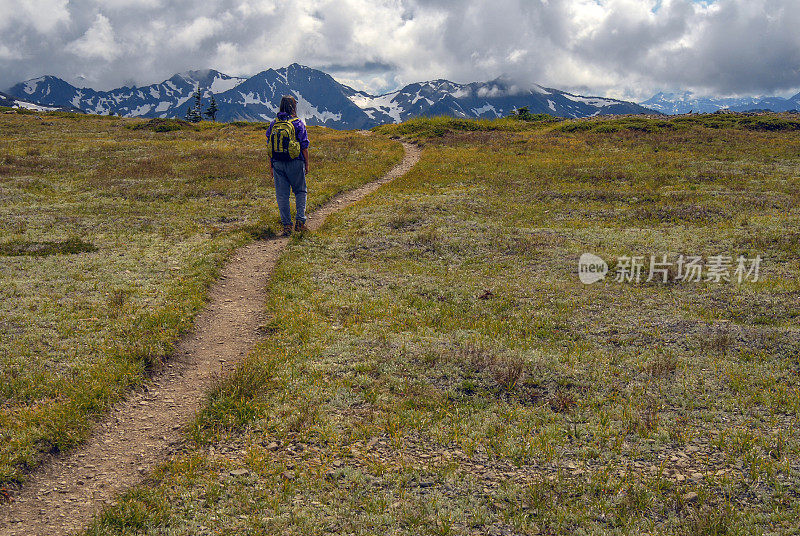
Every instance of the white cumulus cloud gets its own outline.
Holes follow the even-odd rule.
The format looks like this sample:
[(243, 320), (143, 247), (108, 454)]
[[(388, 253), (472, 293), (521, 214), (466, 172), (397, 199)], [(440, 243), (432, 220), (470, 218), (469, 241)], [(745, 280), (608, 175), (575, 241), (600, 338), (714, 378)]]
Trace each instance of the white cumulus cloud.
[(59, 25), (69, 22), (70, 18), (68, 7), (68, 0), (31, 0), (27, 1), (13, 0), (0, 0), (0, 30), (17, 26), (28, 28), (39, 34), (54, 31)]
[(81, 37), (67, 44), (66, 50), (82, 58), (93, 59), (102, 59), (106, 61), (111, 61), (120, 55), (120, 47), (116, 42), (113, 28), (108, 18), (101, 14), (97, 14), (94, 22)]
[[(205, 39), (212, 37), (222, 29), (224, 24), (222, 20), (201, 16), (182, 26), (175, 32), (171, 40), (172, 43), (178, 46), (191, 49), (197, 49)], [(229, 18), (227, 14), (225, 18)]]

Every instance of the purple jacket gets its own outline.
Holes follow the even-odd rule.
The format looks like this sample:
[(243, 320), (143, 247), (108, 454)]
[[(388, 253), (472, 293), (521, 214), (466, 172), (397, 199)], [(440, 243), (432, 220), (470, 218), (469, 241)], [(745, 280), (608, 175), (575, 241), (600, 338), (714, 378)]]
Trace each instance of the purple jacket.
[[(308, 136), (306, 127), (300, 119), (295, 117), (292, 121), (292, 123), (295, 128), (296, 139), (300, 144), (301, 150), (309, 147), (310, 143)], [(277, 119), (282, 120), (287, 119), (289, 115), (280, 111), (277, 115)], [(267, 139), (269, 139), (275, 120), (273, 120), (270, 124), (266, 132)], [(296, 160), (303, 160), (302, 152), (301, 154)]]

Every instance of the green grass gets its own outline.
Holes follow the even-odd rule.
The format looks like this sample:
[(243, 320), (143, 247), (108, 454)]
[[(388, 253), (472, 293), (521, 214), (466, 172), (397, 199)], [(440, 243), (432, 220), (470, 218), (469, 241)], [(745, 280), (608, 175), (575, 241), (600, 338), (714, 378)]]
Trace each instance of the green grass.
[[(155, 132), (138, 128), (155, 123), (54, 112), (35, 115), (0, 115), (0, 300), (0, 483), (20, 479), (49, 452), (67, 449), (84, 440), (96, 418), (170, 354), (173, 343), (203, 305), (206, 289), (231, 251), (256, 236), (271, 236), (280, 228), (268, 173), (262, 127), (248, 124), (238, 126), (204, 123), (189, 130)], [(377, 178), (402, 157), (398, 142), (312, 127), (312, 166), (309, 203), (312, 209), (337, 193)]]
[(492, 120), (484, 119), (480, 120), (460, 119), (444, 116), (415, 118), (396, 125), (384, 125), (373, 128), (376, 132), (395, 137), (402, 137), (410, 140), (421, 141), (443, 137), (447, 134), (458, 133), (503, 131), (508, 132), (517, 132), (531, 129), (543, 125), (558, 123), (558, 119), (545, 114), (530, 115), (531, 120), (523, 120), (513, 117)]
[(626, 131), (641, 132), (654, 132), (674, 130), (691, 130), (699, 128), (716, 129), (742, 129), (758, 131), (795, 131), (800, 130), (800, 118), (795, 114), (766, 114), (752, 115), (721, 113), (719, 114), (703, 114), (664, 118), (629, 116), (614, 119), (602, 118), (592, 121), (581, 120), (573, 121), (566, 121), (555, 129), (562, 132), (575, 132), (584, 131), (602, 133), (610, 133)]
[(513, 117), (491, 120), (480, 120), (458, 119), (450, 117), (414, 118), (398, 125), (385, 125), (374, 128), (375, 131), (391, 136), (401, 136), (405, 138), (419, 141), (472, 132), (515, 132), (537, 130), (550, 130), (567, 133), (590, 132), (605, 134), (628, 132), (656, 133), (663, 131), (676, 131), (695, 132), (699, 129), (715, 129), (769, 131), (800, 131), (800, 117), (796, 114), (740, 114), (718, 113), (716, 114), (698, 114), (672, 117), (642, 116), (602, 116), (590, 119), (571, 120), (558, 118), (545, 114), (530, 114), (528, 121)]
[[(561, 129), (567, 122), (421, 120), (377, 129), (384, 134), (409, 136), (426, 143), (421, 162), (412, 172), (330, 220), (321, 231), (293, 241), (272, 277), (264, 341), (212, 392), (187, 438), (189, 448), (97, 517), (87, 534), (740, 534), (797, 532), (800, 458), (798, 435), (800, 275), (800, 136), (792, 129), (750, 129), (733, 116), (696, 118), (644, 119), (646, 128), (618, 128), (639, 118), (591, 120), (606, 129)], [(625, 254), (762, 255), (764, 262), (759, 283), (579, 283), (576, 259), (587, 250), (610, 260)]]

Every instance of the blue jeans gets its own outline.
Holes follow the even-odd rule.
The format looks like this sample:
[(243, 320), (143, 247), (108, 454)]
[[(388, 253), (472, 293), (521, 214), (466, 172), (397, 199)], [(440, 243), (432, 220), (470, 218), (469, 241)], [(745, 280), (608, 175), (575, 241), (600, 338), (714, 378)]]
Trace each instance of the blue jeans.
[(290, 208), (290, 190), (294, 192), (296, 203), (296, 221), (304, 223), (306, 219), (305, 212), (307, 193), (305, 170), (305, 163), (301, 158), (289, 161), (276, 161), (272, 162), (276, 196), (282, 224), (289, 227), (292, 223)]

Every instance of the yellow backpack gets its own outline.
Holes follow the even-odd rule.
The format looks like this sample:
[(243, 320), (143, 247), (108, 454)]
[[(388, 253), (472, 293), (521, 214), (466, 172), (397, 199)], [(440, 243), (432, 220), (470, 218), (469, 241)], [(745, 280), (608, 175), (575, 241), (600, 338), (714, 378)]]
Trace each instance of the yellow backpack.
[(292, 160), (299, 157), (301, 151), (300, 144), (297, 140), (295, 129), (293, 122), (298, 117), (292, 117), (285, 119), (276, 119), (273, 125), (268, 142), (268, 152), (269, 158), (273, 160), (286, 161)]

